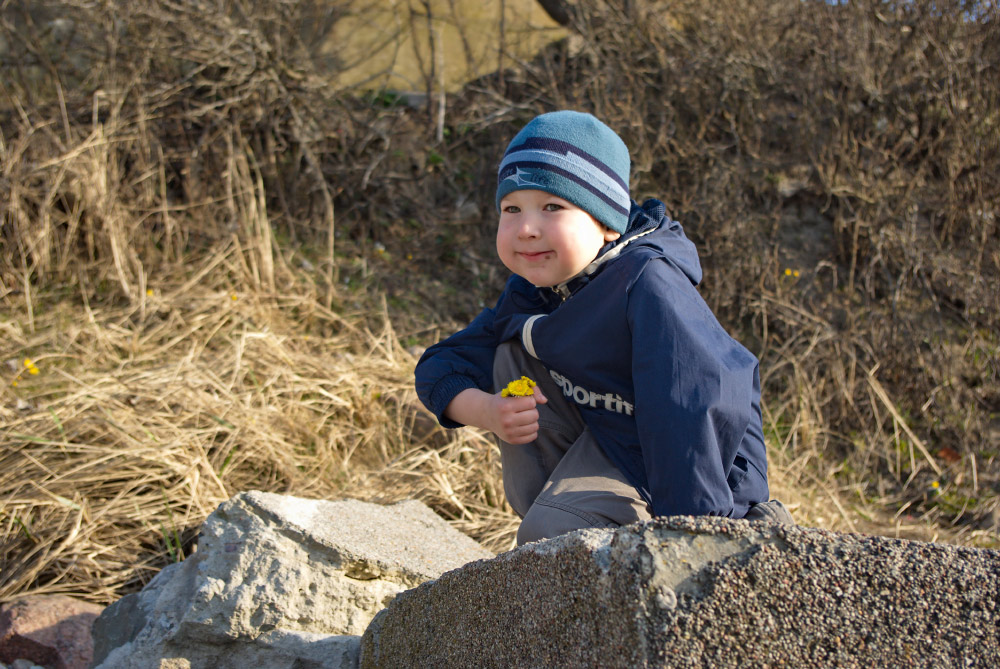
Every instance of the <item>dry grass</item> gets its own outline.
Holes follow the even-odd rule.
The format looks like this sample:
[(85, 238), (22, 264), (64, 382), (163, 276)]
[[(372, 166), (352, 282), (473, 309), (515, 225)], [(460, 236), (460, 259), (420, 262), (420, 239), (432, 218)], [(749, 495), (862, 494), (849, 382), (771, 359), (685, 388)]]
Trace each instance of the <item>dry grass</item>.
[[(241, 490), (259, 489), (318, 498), (350, 497), (382, 501), (411, 497), (423, 499), (458, 527), (497, 549), (509, 545), (513, 526), (498, 486), (498, 454), (490, 441), (471, 431), (447, 435), (413, 404), (412, 357), (403, 350), (384, 310), (351, 316), (349, 306), (330, 312), (303, 281), (281, 293), (247, 290), (223, 279), (229, 274), (251, 284), (240, 251), (228, 244), (182, 282), (176, 277), (149, 283), (150, 294), (131, 307), (90, 306), (79, 300), (38, 301), (30, 328), (24, 306), (5, 299), (0, 359), (10, 361), (0, 395), (0, 511), (3, 562), (0, 571), (0, 600), (30, 593), (70, 592), (106, 602), (145, 581), (168, 560), (180, 559), (190, 550), (196, 528), (218, 503)], [(40, 373), (18, 375), (28, 357)]]

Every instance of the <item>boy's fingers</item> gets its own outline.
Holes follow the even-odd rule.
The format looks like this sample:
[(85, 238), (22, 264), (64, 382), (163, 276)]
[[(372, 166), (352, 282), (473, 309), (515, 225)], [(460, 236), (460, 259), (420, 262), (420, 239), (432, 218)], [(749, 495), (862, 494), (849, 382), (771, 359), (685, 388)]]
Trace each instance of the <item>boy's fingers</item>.
[(510, 438), (507, 443), (525, 444), (536, 439), (538, 431), (536, 426), (521, 426), (520, 428), (511, 431)]
[(510, 407), (517, 413), (528, 411), (533, 409), (537, 403), (533, 396), (524, 396), (526, 397), (509, 398), (505, 398), (505, 401), (509, 403)]
[(548, 400), (543, 393), (540, 386), (536, 386), (533, 390), (534, 390), (533, 396), (538, 404), (546, 404)]
[(537, 424), (538, 418), (538, 412), (532, 408), (513, 414), (510, 418), (510, 427), (523, 427)]
[(536, 408), (537, 405), (546, 403), (548, 399), (539, 393), (537, 387), (533, 396), (500, 398), (499, 394), (496, 395), (500, 412), (498, 417), (500, 425), (497, 434), (507, 443), (520, 445), (532, 442), (537, 438), (539, 413)]
[(505, 403), (500, 413), (503, 421), (512, 421), (519, 424), (523, 424), (537, 419), (536, 401), (526, 398), (518, 398), (515, 400), (504, 399)]

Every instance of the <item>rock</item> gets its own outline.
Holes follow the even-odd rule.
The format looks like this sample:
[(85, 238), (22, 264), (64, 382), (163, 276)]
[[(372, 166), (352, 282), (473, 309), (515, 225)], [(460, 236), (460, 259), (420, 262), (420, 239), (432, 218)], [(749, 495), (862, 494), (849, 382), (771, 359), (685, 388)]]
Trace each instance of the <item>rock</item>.
[(402, 594), (374, 619), (362, 638), (361, 667), (459, 666), (505, 667), (590, 666), (614, 667), (793, 666), (1000, 666), (1000, 552), (718, 518), (662, 518), (614, 530), (585, 530), (521, 547), (491, 560), (476, 562)]
[(412, 500), (387, 507), (355, 501), (319, 501), (248, 491), (222, 504), (203, 524), (196, 552), (185, 561), (163, 569), (141, 592), (127, 596), (108, 607), (94, 625), (95, 663), (103, 669), (165, 667), (244, 669), (250, 667), (314, 669), (356, 666), (359, 638), (373, 616), (400, 592), (473, 560), (493, 556), (489, 551), (455, 530), (423, 504)]
[(0, 606), (0, 661), (16, 666), (18, 661), (28, 664), (44, 664), (55, 669), (87, 669), (92, 659), (91, 626), (104, 607), (62, 595), (39, 595), (26, 597)]

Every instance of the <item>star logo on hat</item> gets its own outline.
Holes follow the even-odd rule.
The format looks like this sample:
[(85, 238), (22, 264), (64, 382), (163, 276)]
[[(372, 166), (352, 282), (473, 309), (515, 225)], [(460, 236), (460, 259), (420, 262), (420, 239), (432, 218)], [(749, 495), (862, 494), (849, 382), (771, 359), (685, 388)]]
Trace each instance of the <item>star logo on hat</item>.
[(537, 186), (541, 187), (541, 185), (526, 179), (524, 175), (529, 174), (520, 168), (516, 168), (515, 173), (505, 178), (504, 181), (511, 180), (519, 187), (528, 186)]

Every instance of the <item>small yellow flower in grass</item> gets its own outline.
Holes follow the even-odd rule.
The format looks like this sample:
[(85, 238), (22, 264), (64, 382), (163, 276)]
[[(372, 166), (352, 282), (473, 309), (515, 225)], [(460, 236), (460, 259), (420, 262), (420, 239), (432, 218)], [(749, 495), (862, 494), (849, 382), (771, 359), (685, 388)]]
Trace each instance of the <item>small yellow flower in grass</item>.
[(236, 293), (232, 293), (229, 298), (233, 301), (237, 301), (238, 300), (238, 296)]
[(23, 368), (11, 381), (11, 387), (17, 387), (25, 372), (31, 375), (38, 375), (40, 372), (38, 368), (30, 358), (24, 358), (22, 362)]
[(501, 392), (501, 397), (521, 397), (534, 395), (534, 387), (538, 384), (526, 376), (523, 376), (518, 379), (511, 381)]
[(152, 296), (154, 295), (154, 290), (150, 288), (146, 290), (146, 295), (151, 297)]

